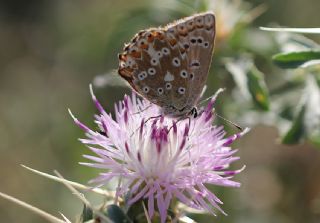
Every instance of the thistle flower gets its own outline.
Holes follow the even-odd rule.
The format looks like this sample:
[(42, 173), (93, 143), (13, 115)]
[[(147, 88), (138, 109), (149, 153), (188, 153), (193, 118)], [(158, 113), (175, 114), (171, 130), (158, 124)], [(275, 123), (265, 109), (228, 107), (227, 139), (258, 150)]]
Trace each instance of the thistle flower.
[(248, 131), (247, 129), (240, 133), (226, 137), (222, 126), (213, 126), (212, 123), (214, 119), (213, 106), (216, 100), (217, 94), (213, 97), (198, 117), (178, 121), (167, 117), (161, 116), (159, 107), (145, 100), (138, 99), (134, 93), (131, 97), (125, 95), (124, 100), (115, 105), (115, 118), (106, 112), (91, 91), (93, 100), (100, 114), (95, 116), (95, 121), (101, 131), (93, 131), (79, 121), (71, 114), (76, 124), (86, 132), (87, 139), (81, 139), (82, 143), (86, 144), (96, 156), (84, 155), (84, 157), (92, 161), (92, 163), (81, 163), (91, 167), (102, 169), (100, 175), (91, 181), (100, 185), (108, 184), (112, 178), (121, 178), (117, 190), (118, 196), (130, 195), (126, 204), (130, 205), (142, 200), (147, 202), (148, 215), (151, 219), (157, 210), (160, 215), (161, 222), (166, 222), (167, 212), (173, 198), (177, 198), (181, 202), (192, 208), (207, 211), (215, 215), (214, 208), (224, 213), (219, 206), (222, 202), (211, 192), (207, 189), (206, 185), (213, 185), (231, 187), (239, 187), (240, 183), (230, 180), (233, 176), (241, 172), (243, 168), (238, 170), (228, 170), (229, 165), (240, 158), (232, 155), (238, 150), (232, 150), (229, 145)]

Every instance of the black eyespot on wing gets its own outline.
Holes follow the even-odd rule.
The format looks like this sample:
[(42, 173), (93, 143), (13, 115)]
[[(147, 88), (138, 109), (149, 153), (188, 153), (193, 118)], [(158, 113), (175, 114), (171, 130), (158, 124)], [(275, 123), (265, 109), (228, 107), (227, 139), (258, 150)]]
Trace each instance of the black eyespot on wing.
[(200, 65), (199, 61), (193, 61), (190, 65), (190, 67), (199, 67)]
[(172, 84), (170, 83), (166, 83), (166, 85), (165, 85), (167, 90), (170, 90), (172, 88)]

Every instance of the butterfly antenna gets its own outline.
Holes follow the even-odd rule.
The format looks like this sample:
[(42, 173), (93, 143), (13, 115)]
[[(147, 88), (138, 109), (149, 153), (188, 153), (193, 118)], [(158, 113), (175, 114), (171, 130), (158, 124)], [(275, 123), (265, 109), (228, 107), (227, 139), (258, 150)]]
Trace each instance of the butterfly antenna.
[(236, 127), (238, 130), (243, 131), (244, 129), (239, 125), (223, 117), (216, 113), (215, 114), (216, 116), (226, 122)]

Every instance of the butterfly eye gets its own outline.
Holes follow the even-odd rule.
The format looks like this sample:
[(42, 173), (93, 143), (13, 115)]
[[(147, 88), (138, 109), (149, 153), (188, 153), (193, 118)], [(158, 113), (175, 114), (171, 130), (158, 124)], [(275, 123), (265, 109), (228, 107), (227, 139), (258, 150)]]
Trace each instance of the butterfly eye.
[(178, 88), (178, 93), (181, 94), (185, 94), (185, 88), (181, 87)]
[(180, 76), (183, 78), (187, 78), (188, 74), (186, 70), (183, 70), (180, 72)]
[(162, 89), (164, 88), (158, 88), (157, 91), (159, 95), (162, 95), (164, 90)]
[(143, 90), (144, 93), (148, 93), (150, 89), (148, 86), (144, 86), (142, 90)]
[(174, 59), (173, 57), (172, 64), (176, 67), (180, 66), (180, 62), (179, 58), (175, 57)]
[(170, 90), (172, 88), (172, 84), (170, 83), (166, 83), (166, 85), (165, 85), (167, 90)]
[(196, 107), (193, 107), (190, 112), (190, 113), (195, 119), (198, 115), (198, 112)]
[(156, 72), (155, 68), (149, 68), (148, 71), (149, 76), (150, 75), (154, 75)]

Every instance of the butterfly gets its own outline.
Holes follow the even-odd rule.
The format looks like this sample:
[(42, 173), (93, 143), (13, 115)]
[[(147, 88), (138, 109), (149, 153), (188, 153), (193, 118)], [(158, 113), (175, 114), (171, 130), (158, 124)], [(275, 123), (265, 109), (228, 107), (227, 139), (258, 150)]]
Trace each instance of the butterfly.
[(215, 33), (215, 15), (211, 12), (205, 12), (181, 19), (163, 27), (146, 29), (139, 32), (124, 47), (122, 53), (118, 55), (119, 61), (118, 73), (139, 95), (160, 107), (163, 114), (167, 116), (175, 118), (180, 117), (197, 116), (197, 110), (196, 106), (200, 98), (201, 93), (205, 85), (211, 62), (214, 47)]

